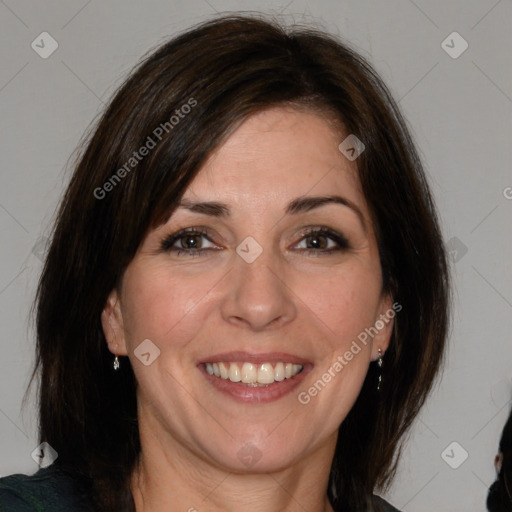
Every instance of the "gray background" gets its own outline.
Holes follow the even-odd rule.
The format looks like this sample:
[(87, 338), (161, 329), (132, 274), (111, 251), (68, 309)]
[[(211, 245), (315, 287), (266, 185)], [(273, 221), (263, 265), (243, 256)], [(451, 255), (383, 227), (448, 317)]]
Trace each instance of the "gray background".
[[(37, 444), (34, 394), (23, 411), (20, 407), (33, 359), (34, 337), (28, 314), (41, 266), (41, 256), (55, 208), (69, 178), (68, 161), (89, 123), (97, 116), (127, 72), (143, 54), (177, 32), (218, 12), (239, 10), (269, 12), (287, 22), (298, 21), (320, 26), (347, 39), (369, 58), (398, 99), (420, 149), (441, 214), (444, 236), (452, 250), (455, 285), (455, 307), (449, 354), (444, 374), (414, 427), (388, 499), (398, 508), (411, 512), (483, 511), (488, 486), (494, 479), (493, 459), (512, 398), (511, 347), (512, 289), (510, 221), (512, 212), (511, 138), (512, 88), (512, 6), (509, 0), (436, 1), (418, 0), (377, 1), (287, 0), (283, 2), (212, 0), (125, 2), (91, 0), (35, 2), (7, 0), (0, 3), (2, 64), (0, 82), (2, 160), (0, 202), (1, 257), (0, 294), (1, 335), (0, 342), (0, 476), (16, 472), (33, 473), (39, 468), (30, 456)], [(60, 45), (51, 56), (44, 60), (31, 47), (31, 43), (46, 30)], [(458, 58), (451, 58), (440, 44), (455, 30), (470, 44)], [(459, 52), (462, 42), (448, 39), (447, 44)]]

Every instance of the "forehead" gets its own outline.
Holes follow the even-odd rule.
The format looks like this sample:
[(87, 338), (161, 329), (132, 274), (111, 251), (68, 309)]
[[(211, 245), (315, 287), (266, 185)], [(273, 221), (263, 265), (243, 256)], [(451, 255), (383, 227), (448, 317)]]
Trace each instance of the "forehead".
[(246, 119), (209, 158), (190, 185), (184, 197), (206, 199), (221, 198), (241, 207), (254, 206), (264, 209), (288, 198), (311, 194), (328, 194), (341, 193), (350, 200), (359, 203), (363, 200), (355, 163), (347, 160), (337, 148), (344, 137), (339, 126), (317, 112), (301, 111), (280, 107), (260, 112)]

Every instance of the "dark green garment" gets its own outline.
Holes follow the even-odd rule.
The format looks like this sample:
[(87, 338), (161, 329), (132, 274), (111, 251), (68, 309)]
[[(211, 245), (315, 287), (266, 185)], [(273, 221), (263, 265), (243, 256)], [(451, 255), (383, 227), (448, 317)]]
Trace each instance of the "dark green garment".
[[(0, 512), (94, 512), (93, 507), (84, 486), (79, 483), (79, 479), (55, 464), (47, 468), (38, 470), (34, 475), (15, 474), (0, 479)], [(383, 512), (400, 512), (381, 498), (375, 496), (375, 504), (380, 504)]]
[(75, 477), (64, 469), (55, 464), (41, 470), (40, 468), (34, 475), (14, 474), (0, 479), (0, 512), (94, 512), (89, 496), (83, 486), (79, 484), (80, 480)]

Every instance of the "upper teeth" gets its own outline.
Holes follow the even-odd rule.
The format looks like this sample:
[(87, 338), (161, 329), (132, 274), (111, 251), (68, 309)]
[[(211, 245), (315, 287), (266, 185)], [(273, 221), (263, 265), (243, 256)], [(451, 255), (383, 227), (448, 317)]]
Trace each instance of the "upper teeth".
[(241, 367), (236, 363), (233, 362), (229, 363), (220, 362), (216, 363), (205, 363), (206, 369), (209, 374), (234, 382), (239, 382), (251, 384), (270, 384), (276, 381), (282, 381), (286, 378), (290, 378), (297, 374), (303, 369), (303, 365), (279, 362), (273, 367), (271, 363), (264, 363), (257, 365), (247, 362), (243, 363)]

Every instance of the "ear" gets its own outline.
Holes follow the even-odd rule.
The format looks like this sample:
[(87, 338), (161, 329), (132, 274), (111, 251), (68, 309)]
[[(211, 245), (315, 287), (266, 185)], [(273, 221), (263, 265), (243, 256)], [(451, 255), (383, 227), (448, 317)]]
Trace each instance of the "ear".
[(496, 469), (499, 473), (501, 471), (503, 460), (503, 453), (500, 452), (495, 456), (494, 463)]
[(376, 360), (380, 357), (379, 352), (380, 348), (382, 357), (388, 349), (394, 326), (394, 319), (396, 315), (403, 307), (397, 302), (393, 302), (393, 297), (389, 294), (383, 294), (380, 301), (377, 315), (373, 326), (377, 333), (373, 336), (371, 356), (372, 361)]
[(107, 341), (108, 347), (111, 353), (118, 356), (126, 356), (127, 354), (124, 326), (122, 315), (122, 310), (117, 290), (114, 289), (109, 295), (101, 315), (101, 320), (104, 334)]

